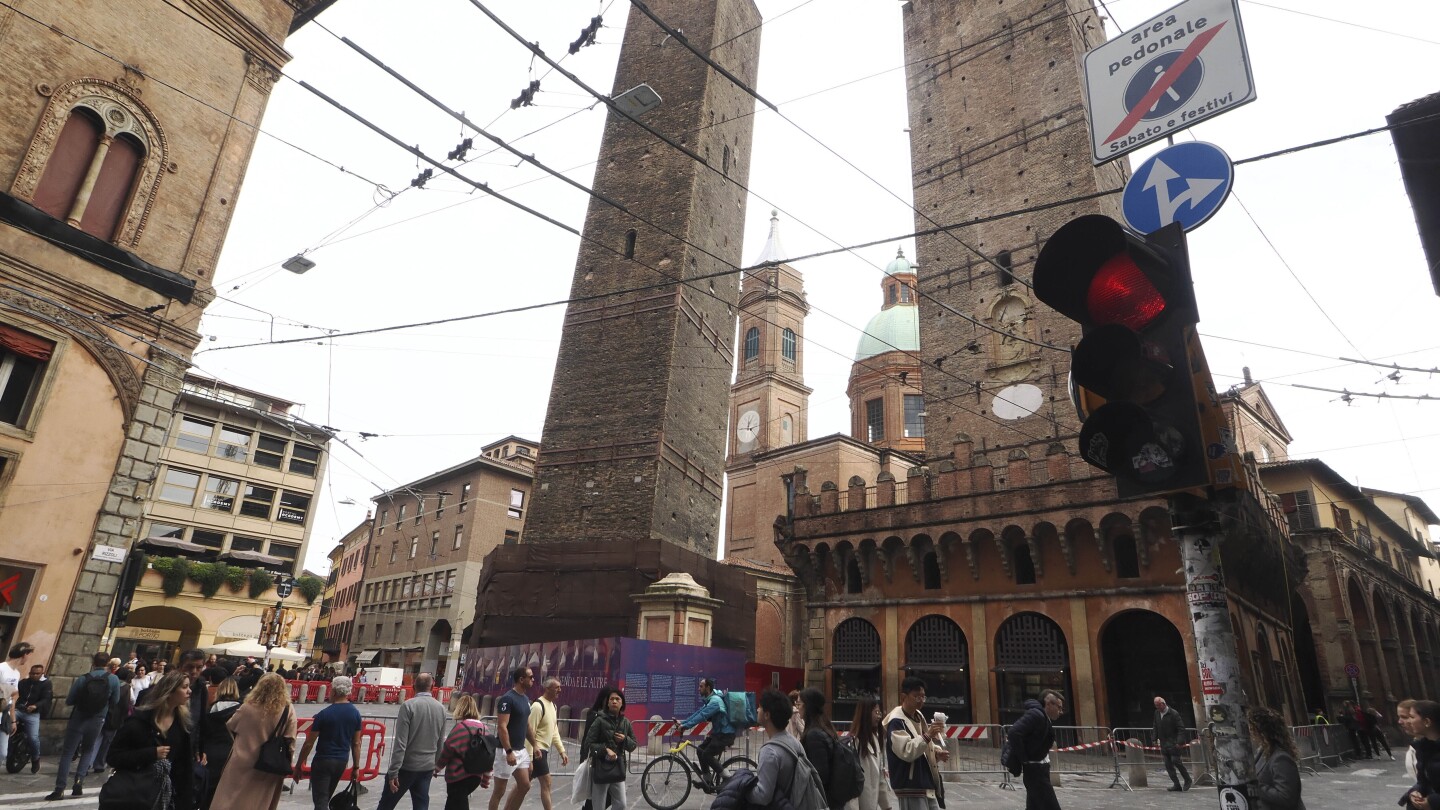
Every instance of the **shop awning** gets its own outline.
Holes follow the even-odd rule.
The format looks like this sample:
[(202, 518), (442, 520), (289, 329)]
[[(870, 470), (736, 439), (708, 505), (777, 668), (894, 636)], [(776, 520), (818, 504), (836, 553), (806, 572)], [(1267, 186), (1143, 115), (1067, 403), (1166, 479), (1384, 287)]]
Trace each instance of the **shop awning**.
[(143, 550), (159, 552), (163, 556), (176, 556), (174, 552), (181, 552), (188, 556), (200, 556), (214, 553), (213, 549), (177, 538), (165, 537), (147, 537), (140, 544)]
[(356, 655), (356, 663), (363, 665), (371, 665), (380, 654), (381, 650), (366, 650)]
[(254, 551), (239, 551), (231, 550), (221, 555), (221, 559), (248, 565), (257, 565), (274, 571), (287, 573), (293, 565), (292, 561)]

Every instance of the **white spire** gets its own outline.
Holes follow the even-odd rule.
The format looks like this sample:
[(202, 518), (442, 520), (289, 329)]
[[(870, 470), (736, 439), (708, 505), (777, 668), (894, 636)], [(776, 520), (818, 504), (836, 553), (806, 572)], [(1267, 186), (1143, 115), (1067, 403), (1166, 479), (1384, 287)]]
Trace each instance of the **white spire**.
[(778, 211), (772, 209), (770, 231), (765, 245), (761, 253), (754, 263), (758, 265), (766, 262), (782, 260), (789, 257), (780, 240), (778, 221)]

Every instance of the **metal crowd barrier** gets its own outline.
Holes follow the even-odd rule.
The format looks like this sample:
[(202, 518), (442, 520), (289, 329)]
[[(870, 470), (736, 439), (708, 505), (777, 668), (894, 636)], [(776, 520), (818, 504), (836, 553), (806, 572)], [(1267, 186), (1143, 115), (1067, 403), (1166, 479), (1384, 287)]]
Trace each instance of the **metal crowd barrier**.
[(1311, 773), (1318, 773), (1318, 766), (1331, 770), (1343, 761), (1345, 753), (1351, 750), (1351, 742), (1348, 734), (1341, 725), (1310, 725), (1293, 727), (1292, 732), (1300, 757), (1299, 766)]
[(1110, 774), (1113, 778), (1109, 787), (1131, 790), (1120, 771), (1117, 750), (1110, 729), (1097, 726), (1053, 726), (1056, 740), (1050, 755), (1052, 777), (1062, 777), (1066, 774)]
[[(1141, 766), (1149, 776), (1165, 782), (1170, 778), (1164, 768), (1164, 756), (1151, 728), (1132, 728), (1118, 727), (1112, 730), (1118, 769), (1128, 788), (1130, 779), (1125, 776), (1125, 767)], [(1208, 784), (1214, 781), (1209, 755), (1210, 747), (1206, 743), (1203, 735), (1195, 728), (1184, 728), (1181, 735), (1182, 763), (1195, 784)]]

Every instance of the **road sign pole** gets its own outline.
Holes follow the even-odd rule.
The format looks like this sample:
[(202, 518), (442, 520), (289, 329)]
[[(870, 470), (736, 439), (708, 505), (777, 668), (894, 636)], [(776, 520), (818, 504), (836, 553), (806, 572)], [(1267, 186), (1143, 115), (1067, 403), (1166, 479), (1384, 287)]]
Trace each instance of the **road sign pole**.
[(1231, 621), (1219, 549), (1223, 537), (1218, 516), (1212, 502), (1184, 493), (1169, 496), (1173, 535), (1180, 546), (1186, 581), (1187, 600), (1194, 634), (1205, 716), (1197, 719), (1197, 727), (1207, 728), (1213, 734), (1219, 807), (1224, 810), (1249, 807), (1248, 784), (1254, 778), (1252, 745), (1249, 735), (1238, 650)]

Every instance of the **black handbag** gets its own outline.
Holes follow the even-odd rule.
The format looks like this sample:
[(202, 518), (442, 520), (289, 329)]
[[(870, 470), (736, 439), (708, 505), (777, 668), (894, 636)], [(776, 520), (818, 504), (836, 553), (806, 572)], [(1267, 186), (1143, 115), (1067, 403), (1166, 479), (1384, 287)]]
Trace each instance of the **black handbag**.
[(358, 793), (359, 789), (358, 782), (350, 781), (345, 789), (331, 797), (328, 804), (329, 810), (359, 810)]
[(260, 746), (254, 768), (265, 773), (287, 776), (293, 772), (293, 740), (282, 735), (289, 718), (288, 706), (284, 711), (271, 736)]
[(604, 749), (592, 757), (591, 768), (591, 779), (594, 784), (611, 784), (624, 782), (626, 778), (625, 760), (623, 756), (618, 755), (613, 759), (608, 758)]
[(104, 810), (149, 810), (159, 805), (160, 791), (166, 782), (156, 777), (152, 770), (147, 768), (143, 770), (116, 770), (101, 787), (99, 798), (99, 809)]

